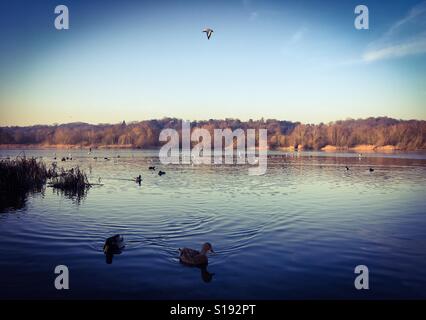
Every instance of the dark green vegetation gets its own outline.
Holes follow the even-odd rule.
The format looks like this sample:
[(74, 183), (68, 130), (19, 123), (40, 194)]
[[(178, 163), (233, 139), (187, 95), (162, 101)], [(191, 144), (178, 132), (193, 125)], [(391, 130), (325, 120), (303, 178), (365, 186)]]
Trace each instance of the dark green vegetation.
[(64, 170), (63, 168), (58, 172), (57, 170), (54, 177), (52, 177), (50, 185), (57, 191), (62, 194), (71, 199), (75, 200), (79, 203), (81, 199), (85, 197), (87, 190), (92, 186), (89, 182), (86, 174), (77, 167), (69, 170)]
[(55, 173), (51, 180), (52, 180), (50, 185), (55, 188), (63, 190), (69, 190), (78, 192), (86, 189), (90, 187), (86, 174), (78, 168), (72, 168), (69, 170), (65, 170), (62, 168), (59, 172), (55, 170)]
[(44, 191), (45, 185), (50, 181), (49, 186), (52, 186), (55, 190), (59, 191), (72, 198), (75, 196), (79, 199), (87, 190), (91, 186), (85, 173), (78, 168), (72, 168), (68, 170), (60, 169), (60, 171), (54, 163), (48, 170), (43, 162), (38, 161), (34, 158), (17, 157), (15, 160), (0, 160), (0, 211), (8, 207), (21, 208), (25, 205), (26, 199), (29, 193), (40, 192)]
[(33, 158), (28, 159), (19, 157), (15, 160), (0, 160), (0, 191), (19, 192), (25, 192), (40, 188), (45, 184), (51, 173), (46, 167), (44, 163), (38, 162)]
[[(255, 121), (251, 120), (245, 122), (235, 119), (197, 121), (191, 122), (191, 128), (205, 128), (213, 135), (213, 129), (256, 129), (263, 128), (268, 130), (268, 144), (272, 149), (277, 148), (301, 145), (306, 149), (318, 150), (327, 145), (331, 145), (340, 148), (349, 148), (358, 145), (371, 145), (380, 146), (391, 145), (403, 150), (426, 149), (426, 121), (416, 120), (398, 120), (385, 117), (338, 121), (325, 124), (302, 124), (298, 122), (281, 121), (272, 119)], [(115, 124), (104, 124), (94, 125), (82, 123), (76, 123), (48, 126), (14, 127), (0, 127), (0, 144), (30, 144), (51, 146), (60, 145), (72, 145), (84, 147), (94, 147), (103, 145), (142, 148), (156, 147), (162, 145), (158, 138), (162, 129), (171, 128), (181, 132), (181, 120), (174, 118), (166, 118), (159, 120), (150, 120), (138, 122)]]

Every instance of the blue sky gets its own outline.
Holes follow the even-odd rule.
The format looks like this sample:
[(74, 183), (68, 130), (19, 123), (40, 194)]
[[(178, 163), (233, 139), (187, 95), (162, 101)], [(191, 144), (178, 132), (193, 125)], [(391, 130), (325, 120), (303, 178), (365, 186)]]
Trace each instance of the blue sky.
[[(98, 123), (139, 120), (172, 116), (188, 119), (202, 119), (231, 117), (243, 119), (273, 118), (313, 123), (326, 122), (350, 117), (387, 116), (405, 119), (426, 119), (426, 1), (258, 1), (254, 0), (224, 1), (111, 1), (44, 1), (2, 0), (0, 7), (0, 125), (23, 125), (61, 123), (79, 121)], [(68, 5), (70, 13), (70, 30), (57, 31), (54, 27), (54, 7), (60, 4)], [(354, 9), (360, 3), (369, 7), (370, 30), (354, 29)], [(201, 31), (210, 26), (215, 32), (209, 41)]]

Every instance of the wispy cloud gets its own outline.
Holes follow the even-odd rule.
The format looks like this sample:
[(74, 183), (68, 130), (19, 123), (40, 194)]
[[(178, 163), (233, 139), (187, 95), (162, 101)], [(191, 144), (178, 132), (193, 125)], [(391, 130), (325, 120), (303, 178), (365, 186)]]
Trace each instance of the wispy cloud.
[(403, 57), (413, 55), (426, 53), (426, 1), (425, 1), (415, 6), (402, 18), (394, 23), (383, 35), (380, 39), (370, 44), (367, 50), (362, 56), (362, 60), (365, 62), (371, 62), (386, 59)]
[(414, 21), (420, 19), (424, 22), (424, 16), (426, 12), (426, 1), (424, 1), (417, 5), (412, 8), (407, 15), (393, 24), (392, 26), (385, 35), (385, 37), (389, 37), (401, 29), (406, 25), (409, 24)]
[(289, 56), (293, 56), (295, 57), (300, 56), (297, 52), (299, 47), (302, 42), (302, 41), (306, 34), (307, 28), (305, 27), (299, 27), (299, 28), (293, 31), (286, 37), (284, 42), (282, 44), (280, 50), (281, 53), (286, 55)]
[(305, 28), (301, 28), (295, 32), (292, 36), (291, 38), (291, 42), (295, 43), (296, 42), (300, 41), (303, 37), (306, 31), (306, 29)]
[(418, 54), (426, 53), (426, 34), (421, 35), (423, 36), (414, 39), (397, 44), (385, 46), (385, 47), (365, 52), (363, 56), (363, 60), (367, 62), (391, 58), (395, 58)]

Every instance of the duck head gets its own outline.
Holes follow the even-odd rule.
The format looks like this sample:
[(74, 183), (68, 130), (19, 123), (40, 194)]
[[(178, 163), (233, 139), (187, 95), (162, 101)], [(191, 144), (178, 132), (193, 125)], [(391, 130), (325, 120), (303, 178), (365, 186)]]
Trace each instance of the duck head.
[(124, 238), (120, 235), (118, 234), (114, 236), (107, 239), (106, 240), (103, 249), (103, 250), (105, 254), (109, 253), (116, 254), (122, 253), (121, 252), (124, 247)]
[(207, 254), (210, 250), (210, 252), (215, 253), (213, 250), (212, 245), (209, 243), (207, 242), (203, 244), (201, 251), (202, 254)]

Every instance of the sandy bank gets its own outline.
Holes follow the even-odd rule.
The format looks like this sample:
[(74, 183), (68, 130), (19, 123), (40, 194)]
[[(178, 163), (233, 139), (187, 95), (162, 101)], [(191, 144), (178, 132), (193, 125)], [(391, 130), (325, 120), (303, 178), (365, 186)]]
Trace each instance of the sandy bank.
[(369, 152), (378, 152), (376, 151), (384, 152), (388, 151), (388, 152), (392, 151), (401, 150), (397, 147), (392, 145), (379, 146), (375, 145), (358, 145), (353, 147), (345, 148), (329, 145), (328, 145), (320, 149), (323, 151), (335, 152), (336, 151), (346, 151)]

